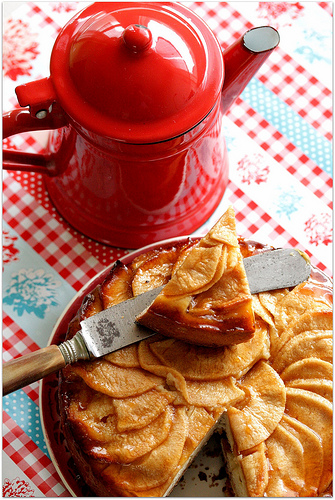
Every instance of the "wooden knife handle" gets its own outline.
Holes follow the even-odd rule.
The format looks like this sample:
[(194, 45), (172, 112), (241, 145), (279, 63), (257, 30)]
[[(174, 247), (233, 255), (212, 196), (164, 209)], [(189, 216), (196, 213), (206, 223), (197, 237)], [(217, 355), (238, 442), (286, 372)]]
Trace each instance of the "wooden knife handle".
[(63, 368), (66, 364), (63, 356), (57, 345), (51, 345), (37, 351), (10, 361), (3, 364), (3, 370), (2, 374), (3, 378), (3, 396), (32, 383), (46, 376)]

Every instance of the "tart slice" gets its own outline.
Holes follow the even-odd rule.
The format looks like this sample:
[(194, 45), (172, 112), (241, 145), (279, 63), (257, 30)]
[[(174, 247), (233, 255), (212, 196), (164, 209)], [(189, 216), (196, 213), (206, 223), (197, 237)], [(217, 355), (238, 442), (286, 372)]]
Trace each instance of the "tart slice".
[(252, 298), (244, 267), (243, 260), (236, 233), (234, 208), (230, 207), (211, 230), (195, 245), (179, 259), (171, 278), (150, 306), (136, 318), (139, 323), (159, 333), (195, 344), (214, 347), (240, 343), (249, 340), (253, 336), (255, 329), (254, 315), (252, 305)]

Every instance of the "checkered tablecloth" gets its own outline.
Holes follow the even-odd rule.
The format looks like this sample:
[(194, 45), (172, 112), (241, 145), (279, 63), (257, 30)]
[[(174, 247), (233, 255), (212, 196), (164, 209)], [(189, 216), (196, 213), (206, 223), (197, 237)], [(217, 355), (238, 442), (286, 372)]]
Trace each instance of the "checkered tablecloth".
[[(253, 26), (270, 24), (279, 30), (281, 43), (250, 83), (224, 118), (224, 128), (229, 153), (230, 182), (219, 206), (210, 219), (195, 233), (201, 235), (208, 230), (231, 203), (235, 208), (239, 235), (281, 247), (291, 246), (302, 249), (311, 257), (312, 263), (331, 276), (332, 268), (332, 2), (220, 2), (209, 1), (193, 3), (184, 1), (209, 24), (224, 48)], [(46, 345), (56, 321), (73, 296), (95, 275), (128, 251), (99, 244), (73, 230), (59, 215), (51, 204), (40, 174), (16, 172), (3, 172), (3, 360), (7, 361), (19, 355), (26, 354)], [(55, 469), (44, 440), (39, 413), (38, 382), (3, 398), (3, 448), (2, 471), (3, 496), (30, 497), (52, 497), (69, 496)], [(49, 75), (49, 60), (54, 40), (60, 29), (86, 2), (26, 2), (4, 19), (3, 38), (3, 110), (7, 111), (18, 106), (14, 90), (16, 86)], [(40, 133), (26, 133), (4, 140), (4, 147), (30, 152), (43, 151), (45, 136)]]

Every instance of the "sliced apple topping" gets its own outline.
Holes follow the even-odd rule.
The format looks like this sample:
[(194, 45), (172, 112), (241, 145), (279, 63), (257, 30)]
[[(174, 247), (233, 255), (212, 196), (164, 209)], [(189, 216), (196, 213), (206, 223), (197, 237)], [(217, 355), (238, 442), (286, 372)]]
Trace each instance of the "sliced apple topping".
[(328, 310), (317, 310), (315, 311), (308, 311), (303, 314), (296, 319), (290, 321), (289, 326), (285, 330), (280, 336), (274, 348), (272, 348), (271, 356), (276, 356), (277, 352), (292, 338), (296, 336), (301, 333), (311, 331), (319, 331), (332, 330), (332, 311)]
[(188, 419), (184, 407), (176, 409), (174, 419), (168, 437), (158, 446), (148, 454), (141, 458), (133, 461), (132, 463), (123, 465), (115, 463), (109, 465), (101, 474), (105, 477), (111, 475), (117, 486), (125, 489), (131, 492), (138, 492), (147, 490), (162, 485), (177, 468), (184, 446), (188, 431)]
[(138, 266), (132, 280), (131, 286), (134, 297), (135, 296), (165, 284), (169, 281), (176, 259), (180, 251), (180, 245), (167, 249), (163, 249), (159, 252), (157, 252), (150, 258)]
[(277, 316), (277, 310), (278, 306), (284, 297), (289, 293), (289, 289), (278, 289), (280, 290), (275, 290), (268, 292), (262, 292), (258, 294), (259, 300), (262, 305), (268, 312), (274, 320), (274, 317)]
[(226, 408), (235, 403), (243, 398), (244, 392), (236, 386), (236, 380), (232, 377), (228, 377), (224, 379), (215, 381), (186, 381), (186, 392), (185, 399), (190, 405), (208, 407), (208, 408), (219, 407)]
[(279, 373), (280, 373), (291, 364), (309, 357), (315, 357), (328, 362), (332, 362), (332, 331), (317, 331), (315, 332), (304, 332), (290, 339), (282, 348), (278, 353), (272, 364), (273, 368)]
[(298, 496), (304, 485), (305, 471), (303, 456), (303, 448), (299, 440), (279, 423), (270, 437), (266, 441), (267, 456), (270, 464), (269, 481), (266, 490), (266, 495), (270, 497), (293, 496)]
[(269, 311), (262, 303), (260, 299), (261, 294), (255, 294), (252, 296), (253, 306), (253, 307), (255, 314), (259, 316), (265, 323), (274, 328), (275, 327), (272, 314)]
[[(235, 481), (235, 493), (239, 496), (321, 496), (327, 494), (332, 474), (332, 310), (319, 289), (315, 294), (314, 284), (250, 295), (235, 229), (234, 212), (229, 208), (225, 215), (204, 238), (150, 251), (135, 258), (128, 267), (118, 262), (102, 284), (86, 297), (80, 310), (69, 326), (68, 337), (72, 337), (80, 328), (80, 321), (116, 303), (160, 285), (165, 285), (157, 311), (168, 329), (145, 340), (112, 353), (101, 359), (67, 366), (62, 372), (60, 405), (63, 409), (64, 431), (83, 475), (88, 474), (90, 486), (96, 487), (102, 496), (160, 497), (169, 493), (199, 449), (215, 429), (224, 430), (227, 436), (223, 446), (229, 472)], [(212, 338), (210, 346), (196, 345), (207, 339)], [(242, 324), (231, 322), (232, 317), (243, 318)], [(223, 345), (216, 341), (226, 335)], [(245, 334), (251, 324), (254, 332)], [(188, 331), (186, 338), (178, 334)], [(239, 325), (244, 332), (239, 337)], [(223, 325), (230, 327), (223, 333)], [(201, 329), (201, 337), (194, 333)]]
[(138, 355), (138, 344), (132, 344), (109, 354), (104, 356), (104, 359), (112, 363), (117, 366), (125, 368), (139, 368), (140, 366)]
[[(147, 425), (139, 429), (134, 429), (121, 433), (117, 431), (117, 416), (113, 414), (98, 420), (95, 415), (90, 412), (90, 409), (73, 411), (72, 414), (79, 428), (77, 438), (86, 454), (97, 457), (109, 462), (118, 462), (129, 463), (151, 451), (163, 442), (168, 436), (172, 422), (173, 413), (172, 408), (168, 406), (157, 418), (153, 420)], [(80, 439), (82, 435), (86, 438), (84, 440)]]
[(150, 349), (163, 365), (168, 366), (176, 370), (187, 380), (200, 380), (205, 381), (218, 380), (223, 378), (232, 376), (236, 378), (240, 378), (260, 359), (268, 359), (269, 355), (269, 342), (267, 330), (263, 322), (258, 321), (253, 339), (246, 342), (232, 346), (214, 348), (197, 346), (181, 341), (174, 339), (168, 339), (150, 343)]
[(174, 264), (171, 275), (172, 274), (173, 276), (184, 261), (189, 253), (190, 253), (194, 246), (197, 246), (198, 242), (197, 239), (193, 241), (189, 239), (189, 241), (182, 247), (178, 256)]
[(164, 382), (162, 378), (158, 377), (153, 374), (147, 373), (144, 370), (135, 368), (121, 368), (114, 365), (103, 359), (100, 359), (85, 363), (78, 363), (72, 367), (72, 371), (77, 375), (81, 377), (89, 387), (110, 396), (117, 398), (135, 396), (139, 395), (162, 384)]
[(288, 383), (297, 379), (305, 379), (309, 378), (316, 379), (318, 378), (324, 380), (333, 381), (333, 367), (331, 363), (317, 358), (310, 357), (296, 362), (290, 365), (281, 373), (281, 377), (284, 382)]
[(303, 456), (304, 470), (305, 474), (303, 487), (300, 491), (300, 496), (308, 497), (311, 496), (317, 496), (318, 490), (323, 468), (323, 451), (321, 438), (306, 425), (300, 422), (296, 419), (286, 414), (284, 414), (280, 423), (283, 427), (297, 438), (301, 443), (303, 450)]
[(136, 397), (132, 397), (119, 399), (114, 399), (114, 406), (117, 419), (117, 432), (123, 432), (141, 428), (147, 425), (158, 417), (174, 399), (172, 394), (168, 391), (152, 389)]
[(186, 395), (187, 391), (185, 378), (176, 369), (162, 365), (159, 360), (154, 354), (150, 348), (150, 344), (156, 340), (152, 337), (145, 340), (140, 343), (138, 348), (139, 360), (142, 368), (160, 377), (163, 377), (166, 384), (167, 384), (171, 387), (172, 386), (184, 396)]
[(165, 289), (163, 293), (167, 296), (173, 296), (188, 295), (194, 293), (200, 293), (206, 291), (220, 279), (226, 267), (227, 257), (227, 249), (222, 249), (220, 245), (207, 247), (195, 246), (187, 256), (182, 264), (175, 272)]
[(302, 283), (286, 294), (282, 298), (277, 304), (277, 307), (274, 312), (275, 323), (280, 335), (288, 326), (291, 322), (296, 320), (296, 318), (307, 312), (329, 309), (329, 304), (325, 303), (320, 297), (320, 300), (311, 293), (304, 293), (306, 284), (307, 283)]
[(116, 461), (126, 463), (132, 462), (150, 452), (153, 450), (167, 439), (169, 435), (173, 419), (173, 410), (171, 406), (167, 406), (165, 410), (154, 420), (142, 428), (131, 431), (120, 433), (114, 432), (110, 437), (104, 447), (106, 449), (108, 456)]
[(97, 289), (96, 289), (86, 296), (83, 302), (82, 307), (80, 320), (85, 319), (92, 316), (97, 313), (103, 310), (103, 303), (101, 299), (99, 290)]
[(285, 398), (286, 394), (284, 384), (276, 372), (264, 361), (259, 361), (246, 376), (242, 380), (240, 386), (245, 392), (246, 396), (241, 403), (228, 409), (228, 415), (232, 432), (237, 448), (239, 452), (252, 448), (268, 438), (274, 430), (281, 419), (285, 409)]
[(332, 403), (333, 399), (333, 393), (332, 382), (328, 380), (314, 379), (309, 378), (307, 379), (298, 379), (286, 383), (287, 387), (297, 388), (307, 390), (319, 395), (325, 398)]
[(323, 467), (322, 476), (319, 488), (320, 493), (326, 490), (332, 478), (332, 407), (331, 403), (322, 397), (309, 391), (293, 388), (287, 388), (286, 413), (290, 416), (297, 419), (315, 432), (321, 438), (323, 453)]
[(207, 433), (214, 425), (216, 420), (217, 414), (213, 417), (205, 408), (197, 407), (190, 407), (186, 410), (189, 422), (189, 430), (188, 434), (187, 439), (188, 452), (192, 451), (196, 448)]
[(155, 348), (156, 344), (163, 345), (165, 341), (154, 342), (156, 340), (152, 337), (141, 342), (139, 346), (139, 358), (141, 366), (147, 370), (161, 377), (165, 377), (166, 383), (170, 388), (174, 387), (175, 390), (180, 393), (179, 402), (180, 403), (206, 407), (226, 407), (230, 404), (234, 403), (243, 397), (243, 391), (236, 386), (235, 378), (229, 376), (220, 378), (216, 380), (198, 380), (186, 380), (179, 370), (170, 366), (163, 365), (155, 354)]
[(276, 310), (283, 297), (289, 293), (289, 289), (283, 289), (279, 290), (275, 290), (270, 292), (264, 292), (254, 295), (253, 296), (253, 305), (255, 313), (263, 319), (268, 325), (271, 350), (271, 354), (272, 354), (277, 344), (279, 337), (280, 333), (276, 325), (275, 318)]
[[(81, 390), (78, 394), (78, 398), (72, 400), (69, 406), (69, 418), (76, 419), (79, 414), (82, 414), (81, 421), (89, 418), (97, 422), (106, 420), (109, 417), (114, 415), (114, 409), (113, 398), (99, 392), (91, 391), (82, 383)], [(86, 396), (84, 401), (82, 395), (85, 394)]]
[(130, 269), (119, 261), (117, 261), (112, 269), (101, 285), (100, 290), (100, 295), (104, 309), (108, 308), (116, 304), (128, 299), (132, 298), (131, 283), (132, 277), (132, 273)]

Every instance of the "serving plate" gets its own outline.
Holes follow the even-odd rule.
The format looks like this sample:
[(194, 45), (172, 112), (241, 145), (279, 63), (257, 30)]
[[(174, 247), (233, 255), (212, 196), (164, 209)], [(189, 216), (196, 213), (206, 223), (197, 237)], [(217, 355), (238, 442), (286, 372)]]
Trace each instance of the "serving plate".
[[(65, 487), (73, 497), (89, 497), (96, 496), (89, 488), (79, 474), (67, 446), (64, 434), (61, 428), (58, 400), (58, 373), (45, 377), (40, 384), (40, 408), (41, 422), (45, 440), (51, 459)], [(172, 492), (170, 496), (210, 497), (227, 495), (226, 491), (226, 476), (220, 446), (217, 438), (213, 436), (198, 455)], [(89, 281), (75, 296), (62, 313), (51, 334), (48, 344), (58, 344), (64, 341), (69, 323), (77, 312), (85, 296), (101, 283), (115, 263), (113, 263)], [(149, 245), (126, 255), (119, 259), (125, 264), (129, 264), (135, 257), (148, 251), (187, 241), (189, 236), (173, 238)]]

